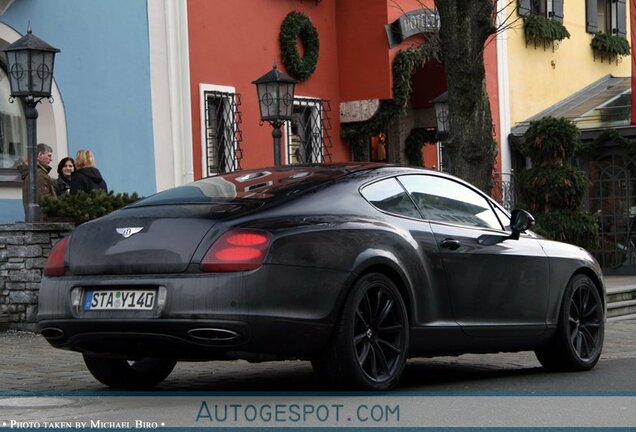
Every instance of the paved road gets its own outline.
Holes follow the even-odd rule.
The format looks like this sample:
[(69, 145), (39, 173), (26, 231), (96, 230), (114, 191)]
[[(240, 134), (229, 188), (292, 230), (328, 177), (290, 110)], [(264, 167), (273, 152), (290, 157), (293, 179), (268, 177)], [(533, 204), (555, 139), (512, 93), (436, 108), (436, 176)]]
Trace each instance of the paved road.
[[(6, 332), (0, 334), (0, 391), (7, 392), (73, 391), (106, 392), (110, 390), (94, 380), (84, 366), (81, 356), (77, 353), (54, 349), (40, 336), (29, 333)], [(517, 383), (538, 381), (531, 376), (545, 373), (531, 352), (481, 355), (470, 355), (410, 360), (400, 388), (437, 391), (444, 390), (475, 390), (492, 388), (492, 379), (501, 381), (499, 389), (522, 389)], [(227, 362), (179, 363), (174, 371), (158, 389), (166, 391), (243, 391), (298, 390), (308, 391), (321, 390), (320, 383), (315, 381), (309, 362), (292, 361), (252, 364), (242, 361)], [(636, 319), (607, 322), (604, 353), (601, 361), (595, 370), (603, 373), (611, 369), (618, 371), (631, 368), (636, 355)], [(626, 373), (625, 379), (619, 385), (606, 389), (598, 388), (594, 390), (636, 391), (636, 374)], [(543, 390), (531, 385), (530, 389)]]

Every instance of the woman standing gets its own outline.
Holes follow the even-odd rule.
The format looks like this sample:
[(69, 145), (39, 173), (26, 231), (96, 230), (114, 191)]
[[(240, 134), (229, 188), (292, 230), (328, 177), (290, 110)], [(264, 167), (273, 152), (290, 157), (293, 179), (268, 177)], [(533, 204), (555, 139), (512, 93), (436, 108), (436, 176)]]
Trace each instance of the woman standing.
[(72, 173), (71, 179), (70, 190), (71, 194), (75, 194), (79, 191), (89, 192), (96, 189), (106, 191), (107, 187), (106, 183), (102, 177), (100, 172), (95, 166), (95, 160), (93, 154), (90, 150), (86, 150), (82, 149), (77, 151), (75, 162), (76, 171)]
[(71, 183), (71, 176), (75, 169), (75, 163), (72, 157), (64, 157), (59, 163), (57, 169), (58, 177), (54, 184), (56, 194), (58, 197), (64, 194), (70, 193)]

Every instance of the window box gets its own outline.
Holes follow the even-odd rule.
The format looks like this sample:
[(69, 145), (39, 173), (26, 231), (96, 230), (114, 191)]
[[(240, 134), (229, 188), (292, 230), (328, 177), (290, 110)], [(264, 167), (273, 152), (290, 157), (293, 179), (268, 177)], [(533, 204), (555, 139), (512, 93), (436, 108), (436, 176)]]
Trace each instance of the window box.
[(554, 50), (563, 39), (570, 37), (570, 33), (561, 22), (538, 15), (529, 15), (524, 18), (524, 29), (526, 40), (526, 46), (530, 43), (534, 44), (535, 48), (540, 44), (545, 50), (549, 45)]
[(623, 56), (627, 56), (630, 55), (630, 47), (628, 41), (623, 37), (616, 35), (609, 34), (601, 32), (596, 32), (590, 44), (594, 53), (594, 59), (600, 57), (602, 63), (606, 59), (610, 62), (614, 62), (619, 63)]

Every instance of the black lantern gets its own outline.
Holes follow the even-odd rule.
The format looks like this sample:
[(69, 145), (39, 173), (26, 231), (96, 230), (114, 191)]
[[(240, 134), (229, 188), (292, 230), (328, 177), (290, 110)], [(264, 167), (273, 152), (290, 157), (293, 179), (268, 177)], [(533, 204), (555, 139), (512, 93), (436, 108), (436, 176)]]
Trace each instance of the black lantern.
[(272, 134), (274, 142), (274, 162), (277, 166), (281, 164), (280, 151), (280, 140), (282, 133), (280, 129), (284, 122), (292, 119), (294, 94), (296, 80), (277, 70), (275, 63), (273, 69), (252, 83), (256, 85), (259, 103), (261, 122), (269, 122), (273, 128)]
[(449, 113), (448, 96), (448, 92), (445, 92), (430, 102), (434, 105), (436, 115), (437, 123), (437, 128), (438, 132), (445, 133), (449, 131)]
[(60, 51), (33, 35), (30, 25), (27, 34), (3, 50), (6, 54), (10, 81), (11, 97), (17, 97), (50, 98), (51, 92), (55, 54)]
[(29, 169), (28, 182), (28, 203), (26, 209), (26, 222), (37, 222), (41, 219), (37, 193), (37, 156), (36, 152), (37, 132), (37, 121), (38, 114), (36, 106), (43, 98), (51, 98), (51, 92), (55, 54), (60, 51), (33, 35), (30, 24), (26, 35), (16, 41), (3, 50), (6, 54), (8, 72), (11, 94), (11, 98), (20, 98), (24, 104), (27, 129), (27, 148)]

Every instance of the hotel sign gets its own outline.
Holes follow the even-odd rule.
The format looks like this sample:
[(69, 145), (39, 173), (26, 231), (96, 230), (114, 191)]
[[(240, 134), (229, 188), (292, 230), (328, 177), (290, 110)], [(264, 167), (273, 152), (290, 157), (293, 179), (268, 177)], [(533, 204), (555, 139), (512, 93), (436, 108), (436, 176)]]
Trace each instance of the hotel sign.
[(427, 9), (423, 8), (412, 11), (406, 13), (390, 24), (386, 24), (385, 27), (390, 48), (395, 47), (408, 38), (418, 34), (434, 32), (438, 31), (440, 25), (439, 16), (437, 10)]

